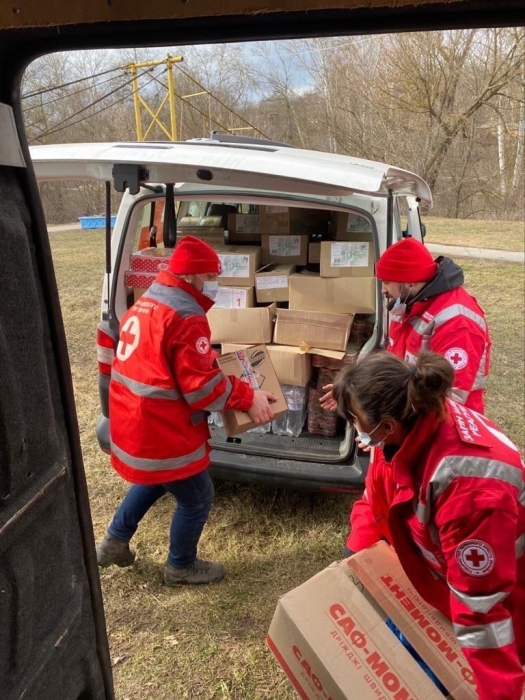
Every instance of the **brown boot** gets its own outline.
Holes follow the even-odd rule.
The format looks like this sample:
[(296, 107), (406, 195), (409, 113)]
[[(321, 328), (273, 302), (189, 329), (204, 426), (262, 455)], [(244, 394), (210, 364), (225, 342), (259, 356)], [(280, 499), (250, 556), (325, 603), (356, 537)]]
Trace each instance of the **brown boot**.
[(203, 560), (196, 558), (192, 564), (187, 567), (176, 567), (167, 563), (164, 572), (164, 581), (166, 585), (170, 586), (191, 584), (195, 585), (217, 583), (223, 579), (224, 575), (224, 568), (222, 564)]

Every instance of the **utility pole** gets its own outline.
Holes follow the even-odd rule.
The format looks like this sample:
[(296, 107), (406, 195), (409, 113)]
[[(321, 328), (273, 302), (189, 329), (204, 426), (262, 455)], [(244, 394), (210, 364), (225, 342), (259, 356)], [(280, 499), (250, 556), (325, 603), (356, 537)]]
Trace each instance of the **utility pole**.
[[(177, 141), (177, 126), (175, 92), (173, 72), (173, 65), (183, 61), (183, 56), (169, 57), (163, 60), (129, 64), (123, 68), (132, 75), (132, 90), (133, 94), (137, 139), (140, 142), (146, 141), (156, 123), (170, 141)], [(168, 86), (165, 94), (156, 112), (151, 108), (146, 99), (139, 93), (139, 71), (152, 70), (161, 65), (165, 65), (168, 78)], [(168, 101), (170, 118), (169, 125), (165, 125), (160, 117), (161, 111)], [(144, 132), (142, 123), (142, 110), (146, 111), (152, 119)]]

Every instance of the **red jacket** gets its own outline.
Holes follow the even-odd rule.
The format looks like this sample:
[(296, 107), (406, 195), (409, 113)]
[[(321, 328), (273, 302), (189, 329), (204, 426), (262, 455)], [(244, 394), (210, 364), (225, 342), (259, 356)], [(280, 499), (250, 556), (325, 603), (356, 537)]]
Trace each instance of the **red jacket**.
[(455, 370), (455, 379), (452, 394), (453, 399), (480, 413), (484, 413), (484, 391), (489, 371), (491, 341), (483, 311), (476, 301), (463, 287), (463, 274), (461, 269), (447, 258), (438, 258), (438, 273), (420, 293), (420, 300), (410, 304), (401, 322), (392, 320), (389, 326), (389, 340), (388, 351), (413, 364), (422, 350), (431, 350), (445, 357)]
[(207, 412), (231, 408), (247, 411), (253, 403), (253, 389), (247, 384), (233, 377), (225, 377), (215, 364), (215, 354), (210, 345), (210, 330), (206, 315), (213, 302), (189, 284), (167, 272), (160, 272), (156, 281), (123, 317), (120, 327), (120, 338), (112, 368), (109, 396), (110, 410), (111, 461), (117, 472), (128, 481), (141, 484), (165, 483), (191, 476), (205, 469), (209, 464), (209, 434)]
[(525, 663), (525, 470), (516, 447), (487, 419), (451, 400), (447, 406), (447, 419), (440, 423), (434, 415), (420, 418), (401, 447), (389, 463), (380, 451), (375, 455), (367, 475), (365, 496), (354, 507), (351, 516), (352, 531), (348, 541), (349, 548), (357, 552), (384, 538), (395, 548), (404, 570), (422, 597), (452, 620), (458, 640), (474, 672), (480, 700), (518, 700), (523, 690), (525, 676), (521, 665)]

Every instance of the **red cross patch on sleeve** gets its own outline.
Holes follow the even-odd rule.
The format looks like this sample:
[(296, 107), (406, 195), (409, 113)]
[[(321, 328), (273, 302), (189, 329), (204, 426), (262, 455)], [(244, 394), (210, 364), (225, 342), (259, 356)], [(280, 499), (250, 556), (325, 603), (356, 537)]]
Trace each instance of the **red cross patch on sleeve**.
[(205, 337), (204, 336), (199, 338), (196, 342), (196, 348), (199, 353), (203, 355), (205, 355), (209, 353), (210, 348), (210, 344), (209, 340)]
[(496, 559), (492, 548), (485, 542), (481, 540), (466, 540), (456, 548), (456, 560), (460, 568), (469, 575), (476, 577), (480, 577), (488, 575), (494, 568)]

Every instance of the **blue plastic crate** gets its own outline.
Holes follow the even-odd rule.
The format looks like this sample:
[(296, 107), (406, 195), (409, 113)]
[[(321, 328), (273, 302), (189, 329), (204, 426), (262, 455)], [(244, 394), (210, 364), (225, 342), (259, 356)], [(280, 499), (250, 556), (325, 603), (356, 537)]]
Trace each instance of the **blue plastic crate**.
[[(90, 216), (88, 217), (79, 217), (79, 221), (82, 229), (96, 229), (105, 228), (105, 216)], [(111, 216), (111, 227), (115, 227), (116, 216)]]

